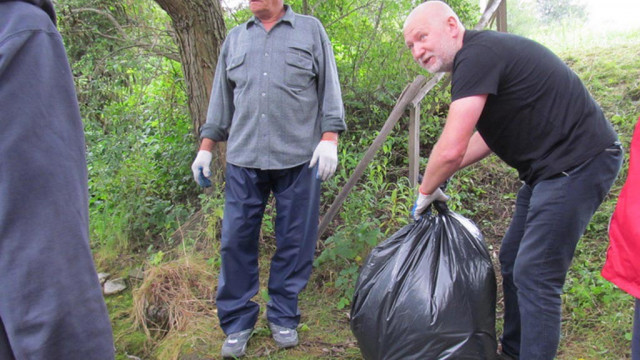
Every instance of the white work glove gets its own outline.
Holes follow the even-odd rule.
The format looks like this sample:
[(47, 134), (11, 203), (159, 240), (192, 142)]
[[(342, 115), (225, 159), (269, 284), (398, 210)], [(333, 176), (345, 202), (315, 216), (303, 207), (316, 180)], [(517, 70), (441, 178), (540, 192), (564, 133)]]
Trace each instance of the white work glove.
[[(205, 187), (209, 187), (211, 182), (207, 183), (209, 178), (211, 175), (210, 165), (212, 160), (212, 152), (204, 150), (199, 150), (195, 159), (191, 166), (192, 171), (193, 173), (194, 179), (200, 186)], [(200, 175), (202, 170), (202, 176)], [(201, 177), (204, 176), (204, 179)]]
[(313, 154), (309, 167), (311, 168), (318, 163), (318, 177), (324, 181), (330, 178), (334, 173), (337, 167), (338, 160), (337, 151), (337, 142), (330, 140), (321, 140), (318, 144)]
[(420, 219), (422, 215), (426, 210), (432, 202), (437, 201), (445, 202), (449, 200), (449, 197), (439, 188), (431, 194), (427, 195), (423, 194), (419, 191), (419, 195), (411, 211), (411, 216), (416, 220)]

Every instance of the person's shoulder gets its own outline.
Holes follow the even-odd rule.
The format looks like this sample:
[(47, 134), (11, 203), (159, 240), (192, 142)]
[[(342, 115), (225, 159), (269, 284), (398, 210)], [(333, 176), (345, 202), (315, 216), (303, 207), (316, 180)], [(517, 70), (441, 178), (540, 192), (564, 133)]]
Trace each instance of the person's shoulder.
[(248, 20), (248, 21), (242, 23), (231, 28), (227, 34), (224, 41), (225, 43), (232, 42), (236, 41), (240, 36), (241, 38), (241, 34), (246, 31), (251, 21), (252, 20)]
[(482, 30), (478, 31), (472, 30), (465, 31), (463, 46), (461, 50), (463, 53), (480, 51), (483, 52), (489, 51), (491, 53), (502, 53), (505, 51), (516, 51), (513, 49), (520, 49), (528, 44), (533, 43), (533, 41), (518, 35), (490, 30)]
[(497, 32), (489, 30), (466, 30), (464, 36), (463, 45), (459, 52), (463, 54), (474, 53), (480, 51), (494, 50), (498, 47), (500, 42), (499, 37)]
[(512, 35), (505, 33), (499, 32), (492, 30), (467, 30), (465, 33), (465, 42), (474, 42), (472, 43), (479, 42), (477, 43), (488, 42), (499, 41), (504, 39), (506, 35)]
[(296, 21), (307, 21), (320, 23), (320, 20), (315, 17), (311, 15), (302, 14), (298, 13), (294, 13), (295, 18), (296, 16)]
[(323, 25), (319, 19), (313, 16), (309, 15), (295, 13), (295, 19), (296, 25), (299, 24), (306, 26), (322, 29), (324, 30), (324, 26)]
[(510, 33), (500, 32), (492, 30), (483, 30), (479, 31), (466, 31), (470, 34), (468, 37), (465, 33), (465, 40), (471, 40), (468, 42), (475, 43), (489, 43), (498, 44), (502, 43), (509, 44), (525, 44), (538, 43), (533, 40), (520, 35)]
[(252, 16), (245, 21), (233, 27), (228, 33), (228, 34), (241, 32), (245, 30), (250, 26), (255, 24), (255, 18), (256, 17)]
[(57, 29), (49, 16), (44, 10), (26, 2), (18, 1), (11, 1), (7, 2), (0, 2), (0, 42), (15, 34), (27, 31), (40, 31), (57, 33)]
[(42, 9), (30, 3), (19, 1), (8, 1), (6, 2), (0, 2), (0, 6), (4, 8), (0, 13), (4, 19), (0, 24), (7, 25), (10, 23), (18, 29), (29, 29), (56, 30), (55, 26), (48, 14)]
[(248, 21), (243, 23), (242, 23), (231, 28), (228, 33), (227, 36), (236, 34), (246, 29), (248, 25)]

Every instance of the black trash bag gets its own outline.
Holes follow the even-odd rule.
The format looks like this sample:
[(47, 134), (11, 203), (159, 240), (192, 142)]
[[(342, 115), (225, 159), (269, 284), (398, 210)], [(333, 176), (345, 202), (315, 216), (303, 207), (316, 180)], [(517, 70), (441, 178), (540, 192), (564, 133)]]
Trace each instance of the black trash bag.
[(436, 203), (437, 214), (427, 213), (419, 220), (404, 227), (372, 250), (365, 263), (358, 278), (352, 303), (350, 324), (365, 360), (381, 359), (424, 360), (451, 359), (455, 360), (474, 359), (495, 359), (497, 345), (495, 332), (496, 278), (489, 253), (484, 244), (482, 234), (472, 221), (448, 209), (444, 203)]

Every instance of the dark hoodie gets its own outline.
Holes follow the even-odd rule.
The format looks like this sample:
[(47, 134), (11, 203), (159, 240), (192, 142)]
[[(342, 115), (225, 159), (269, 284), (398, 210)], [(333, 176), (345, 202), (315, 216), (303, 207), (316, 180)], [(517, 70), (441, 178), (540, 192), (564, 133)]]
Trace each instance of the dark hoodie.
[(55, 26), (55, 14), (50, 0), (0, 1), (0, 359), (19, 359), (112, 360), (114, 356), (113, 340), (108, 316), (89, 246), (87, 172), (83, 129), (71, 72), (61, 37)]

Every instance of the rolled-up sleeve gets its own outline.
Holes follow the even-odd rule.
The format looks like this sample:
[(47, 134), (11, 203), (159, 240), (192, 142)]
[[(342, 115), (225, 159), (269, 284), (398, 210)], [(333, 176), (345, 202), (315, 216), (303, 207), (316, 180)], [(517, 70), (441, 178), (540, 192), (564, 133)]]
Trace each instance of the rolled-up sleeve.
[(321, 132), (335, 132), (340, 133), (347, 129), (344, 119), (344, 111), (338, 73), (332, 46), (326, 32), (318, 21), (319, 28), (321, 35), (321, 46), (322, 54), (320, 64), (320, 69), (318, 83), (318, 95), (322, 110)]

